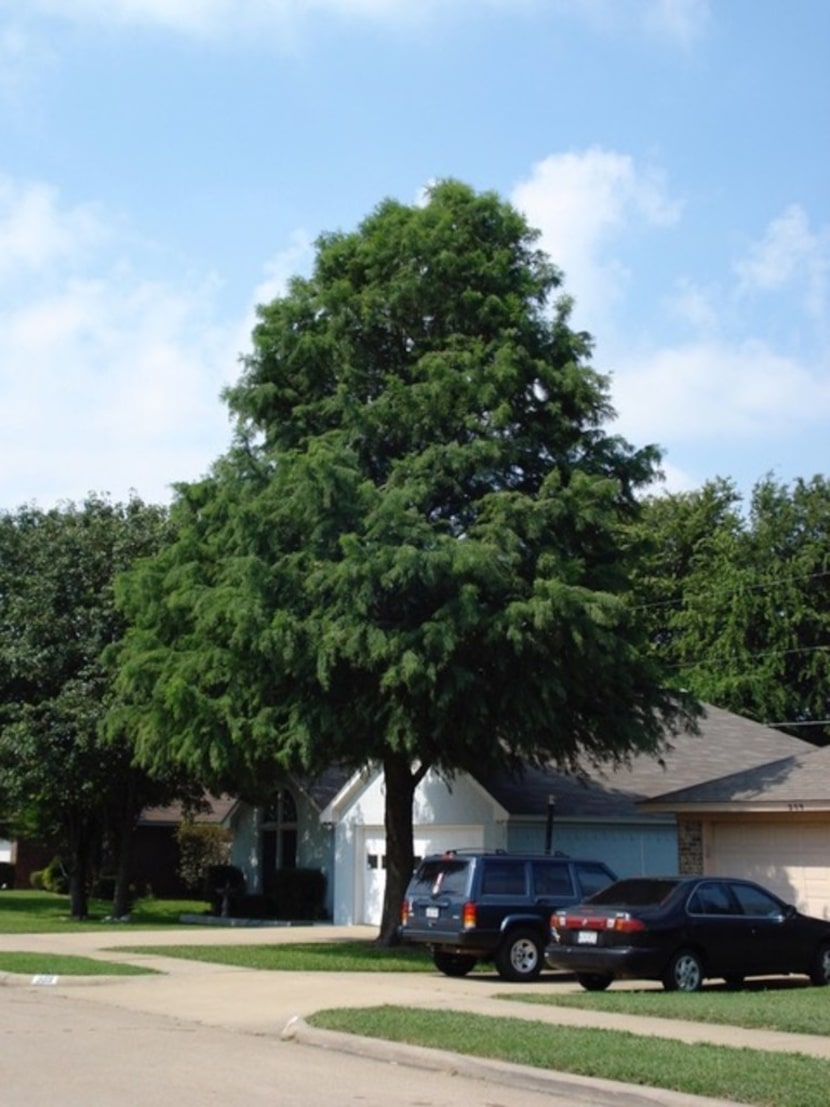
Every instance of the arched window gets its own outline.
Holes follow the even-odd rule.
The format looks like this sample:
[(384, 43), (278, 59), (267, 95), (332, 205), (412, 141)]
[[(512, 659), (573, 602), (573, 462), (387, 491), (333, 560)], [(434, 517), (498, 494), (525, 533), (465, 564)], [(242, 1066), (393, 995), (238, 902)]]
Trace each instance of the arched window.
[(288, 789), (280, 789), (263, 811), (262, 833), (263, 875), (266, 891), (269, 882), (270, 874), (279, 869), (294, 869), (297, 865), (297, 810), (295, 798)]

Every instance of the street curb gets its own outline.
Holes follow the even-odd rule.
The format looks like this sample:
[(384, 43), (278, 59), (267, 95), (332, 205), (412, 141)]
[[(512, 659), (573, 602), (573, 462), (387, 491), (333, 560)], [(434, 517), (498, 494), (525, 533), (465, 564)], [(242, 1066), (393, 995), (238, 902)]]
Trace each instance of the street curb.
[(592, 1107), (735, 1107), (734, 1101), (695, 1096), (647, 1086), (638, 1086), (591, 1077), (539, 1069), (512, 1063), (472, 1057), (451, 1052), (311, 1027), (301, 1016), (295, 1016), (286, 1025), (281, 1034), (282, 1040), (416, 1068), (426, 1069), (545, 1094), (555, 1094)]

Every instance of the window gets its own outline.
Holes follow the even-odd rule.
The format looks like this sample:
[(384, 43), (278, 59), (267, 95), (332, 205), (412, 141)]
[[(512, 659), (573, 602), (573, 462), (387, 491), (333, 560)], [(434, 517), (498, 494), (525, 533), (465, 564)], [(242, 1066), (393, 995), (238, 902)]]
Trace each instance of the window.
[(689, 902), (689, 910), (691, 914), (712, 915), (734, 915), (738, 913), (730, 895), (728, 887), (724, 885), (712, 883), (698, 885)]
[(776, 898), (772, 896), (764, 890), (753, 885), (736, 883), (732, 885), (732, 890), (738, 900), (744, 915), (759, 917), (781, 917), (784, 913), (784, 905)]
[(465, 895), (470, 871), (467, 860), (456, 860), (443, 859), (424, 862), (420, 865), (410, 886), (412, 893), (437, 895), (441, 893), (451, 895)]
[(603, 865), (586, 863), (579, 863), (576, 865), (577, 879), (582, 889), (582, 893), (585, 898), (598, 892), (609, 885), (613, 879), (609, 872)]
[(296, 802), (291, 792), (287, 789), (280, 789), (263, 812), (263, 866), (266, 873), (271, 869), (295, 868), (297, 864), (297, 852), (298, 826)]
[(535, 896), (558, 896), (573, 897), (574, 891), (569, 866), (560, 863), (539, 861), (532, 864), (534, 891)]
[(499, 895), (524, 896), (526, 892), (525, 862), (505, 860), (488, 860), (485, 865), (482, 881), (481, 893), (485, 895)]

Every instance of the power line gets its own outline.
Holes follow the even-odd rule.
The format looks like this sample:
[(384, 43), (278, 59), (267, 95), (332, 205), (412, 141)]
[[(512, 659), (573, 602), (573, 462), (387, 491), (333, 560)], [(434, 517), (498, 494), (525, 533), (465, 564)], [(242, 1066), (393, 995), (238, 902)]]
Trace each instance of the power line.
[[(781, 577), (768, 581), (750, 584), (741, 581), (740, 590), (745, 591), (762, 591), (780, 587), (784, 585), (813, 580), (830, 576), (830, 570), (823, 570), (798, 576)], [(653, 608), (679, 606), (686, 602), (686, 595), (681, 595), (671, 599), (632, 605), (632, 610), (639, 611)], [(723, 590), (734, 592), (738, 590), (733, 587)], [(712, 595), (712, 589), (707, 594)]]

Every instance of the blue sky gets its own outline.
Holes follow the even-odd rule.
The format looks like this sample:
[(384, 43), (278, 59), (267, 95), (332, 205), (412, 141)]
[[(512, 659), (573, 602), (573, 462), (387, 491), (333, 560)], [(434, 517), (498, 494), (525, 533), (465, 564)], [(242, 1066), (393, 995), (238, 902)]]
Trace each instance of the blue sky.
[(611, 375), (617, 430), (636, 445), (660, 444), (669, 490), (694, 489), (713, 476), (732, 477), (745, 495), (768, 471), (783, 482), (827, 472), (830, 394), (830, 4), (823, 0), (413, 0), (0, 0), (0, 509), (82, 499), (91, 491), (164, 503), (172, 482), (199, 478), (230, 442), (230, 424), (218, 393), (238, 375), (258, 303), (278, 295), (288, 274), (308, 271), (315, 237), (323, 231), (352, 229), (385, 196), (413, 203), (430, 180), (451, 176), (507, 197), (528, 215), (576, 301), (573, 324), (595, 335), (595, 367)]

